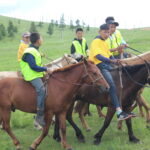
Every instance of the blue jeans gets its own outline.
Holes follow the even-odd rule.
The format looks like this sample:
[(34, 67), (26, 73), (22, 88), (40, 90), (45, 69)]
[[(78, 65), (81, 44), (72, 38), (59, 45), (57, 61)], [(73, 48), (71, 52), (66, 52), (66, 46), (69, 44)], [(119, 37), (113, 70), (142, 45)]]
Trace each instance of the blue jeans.
[(102, 63), (98, 64), (97, 66), (100, 70), (105, 79), (108, 83), (110, 87), (109, 91), (110, 97), (112, 101), (113, 105), (115, 108), (120, 107), (120, 105), (119, 100), (117, 95), (116, 86), (113, 79), (111, 74), (110, 71), (112, 68), (110, 64)]
[(46, 91), (43, 81), (42, 82), (41, 78), (37, 78), (29, 82), (34, 86), (34, 87), (36, 91), (37, 95), (37, 109), (41, 111), (42, 113), (44, 111), (45, 99), (46, 95)]

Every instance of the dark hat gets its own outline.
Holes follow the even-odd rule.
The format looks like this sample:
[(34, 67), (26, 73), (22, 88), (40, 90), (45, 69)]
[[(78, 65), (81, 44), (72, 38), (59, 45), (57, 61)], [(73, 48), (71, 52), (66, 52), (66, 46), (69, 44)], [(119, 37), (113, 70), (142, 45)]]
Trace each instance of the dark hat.
[(115, 26), (119, 26), (119, 23), (112, 20), (110, 20), (106, 22), (109, 26), (109, 24), (114, 24)]
[(111, 21), (115, 21), (114, 17), (110, 16), (106, 18), (105, 21), (106, 23), (111, 20)]
[(117, 21), (116, 23), (114, 17), (107, 17), (105, 21), (107, 25), (108, 24), (115, 24), (115, 26), (119, 26), (119, 23)]
[(109, 28), (107, 24), (103, 24), (100, 26), (100, 30), (109, 30)]

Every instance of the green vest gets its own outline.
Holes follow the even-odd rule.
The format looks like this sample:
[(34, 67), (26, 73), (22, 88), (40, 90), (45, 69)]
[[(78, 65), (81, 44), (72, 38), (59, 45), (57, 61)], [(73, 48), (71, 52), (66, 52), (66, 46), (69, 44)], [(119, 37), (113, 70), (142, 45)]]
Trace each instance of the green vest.
[(86, 51), (86, 41), (83, 37), (82, 40), (82, 45), (78, 42), (80, 41), (74, 40), (73, 42), (74, 48), (75, 46), (76, 53), (81, 54), (79, 55), (87, 56)]
[[(117, 48), (117, 47), (121, 45), (122, 39), (122, 38), (121, 34), (119, 30), (115, 30), (117, 31), (110, 36), (109, 37), (106, 41), (108, 43), (109, 49)], [(117, 52), (112, 52), (113, 55), (116, 56), (114, 55), (119, 55), (119, 53)]]
[[(28, 63), (24, 61), (23, 60), (22, 58), (20, 64), (22, 75), (23, 73), (23, 76), (26, 81), (30, 81), (34, 79), (43, 77), (44, 73), (45, 72), (37, 72), (31, 69)], [(24, 54), (28, 53), (33, 55), (35, 59), (35, 61), (37, 65), (38, 66), (42, 66), (40, 67), (44, 66), (42, 64), (41, 56), (39, 52), (34, 48), (27, 48), (24, 52), (22, 57), (23, 59)]]

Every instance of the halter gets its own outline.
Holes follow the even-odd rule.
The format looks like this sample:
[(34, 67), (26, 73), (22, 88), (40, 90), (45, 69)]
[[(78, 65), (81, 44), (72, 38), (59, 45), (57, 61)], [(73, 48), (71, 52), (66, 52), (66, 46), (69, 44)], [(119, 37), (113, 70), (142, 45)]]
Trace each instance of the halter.
[[(88, 77), (89, 77), (92, 82), (92, 84), (87, 84), (87, 86), (94, 86), (96, 82), (100, 80), (100, 79), (104, 79), (103, 78), (102, 76), (94, 80), (90, 74), (88, 73), (87, 68), (84, 62), (83, 61), (83, 65), (84, 67), (85, 73), (82, 77), (82, 80)], [(72, 84), (78, 86), (80, 86), (84, 84), (69, 82), (71, 81), (59, 79), (53, 76), (53, 74), (49, 74), (49, 77), (52, 77), (61, 82), (66, 82), (64, 83)], [(48, 77), (48, 79), (49, 79), (49, 78)]]
[[(136, 80), (133, 79), (129, 73), (121, 63), (122, 68), (125, 70), (125, 71), (130, 80), (136, 84), (141, 86), (144, 87), (150, 88), (150, 86), (148, 86), (136, 81)], [(145, 63), (146, 67), (148, 70), (148, 75), (147, 82), (149, 80), (150, 76), (150, 68), (149, 70), (150, 65), (146, 62), (148, 61), (144, 61), (147, 63)]]

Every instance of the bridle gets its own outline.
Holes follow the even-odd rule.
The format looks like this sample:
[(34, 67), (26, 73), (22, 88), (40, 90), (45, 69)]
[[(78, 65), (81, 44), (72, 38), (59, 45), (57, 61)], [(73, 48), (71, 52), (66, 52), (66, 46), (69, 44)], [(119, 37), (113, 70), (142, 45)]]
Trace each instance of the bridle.
[[(138, 82), (132, 78), (132, 77), (123, 65), (121, 63), (122, 68), (126, 73), (129, 79), (136, 84), (141, 86), (144, 87), (150, 88), (150, 86), (145, 85), (139, 82)], [(150, 65), (145, 59), (144, 61), (147, 69), (148, 75), (147, 82), (150, 78)]]
[[(103, 78), (102, 76), (98, 78), (94, 79), (93, 78), (89, 73), (86, 66), (84, 62), (83, 61), (84, 72), (85, 72), (83, 76), (82, 77), (80, 82), (84, 80), (85, 78), (89, 77), (92, 82), (93, 83), (89, 84), (86, 83), (87, 86), (95, 86), (96, 82), (100, 80), (100, 79), (104, 79)], [(77, 83), (66, 80), (61, 79), (57, 78), (52, 74), (54, 73), (50, 74), (49, 75), (49, 79), (50, 77), (55, 79), (61, 82), (63, 82), (69, 84), (76, 85), (77, 86), (81, 86), (82, 84), (81, 83)]]

